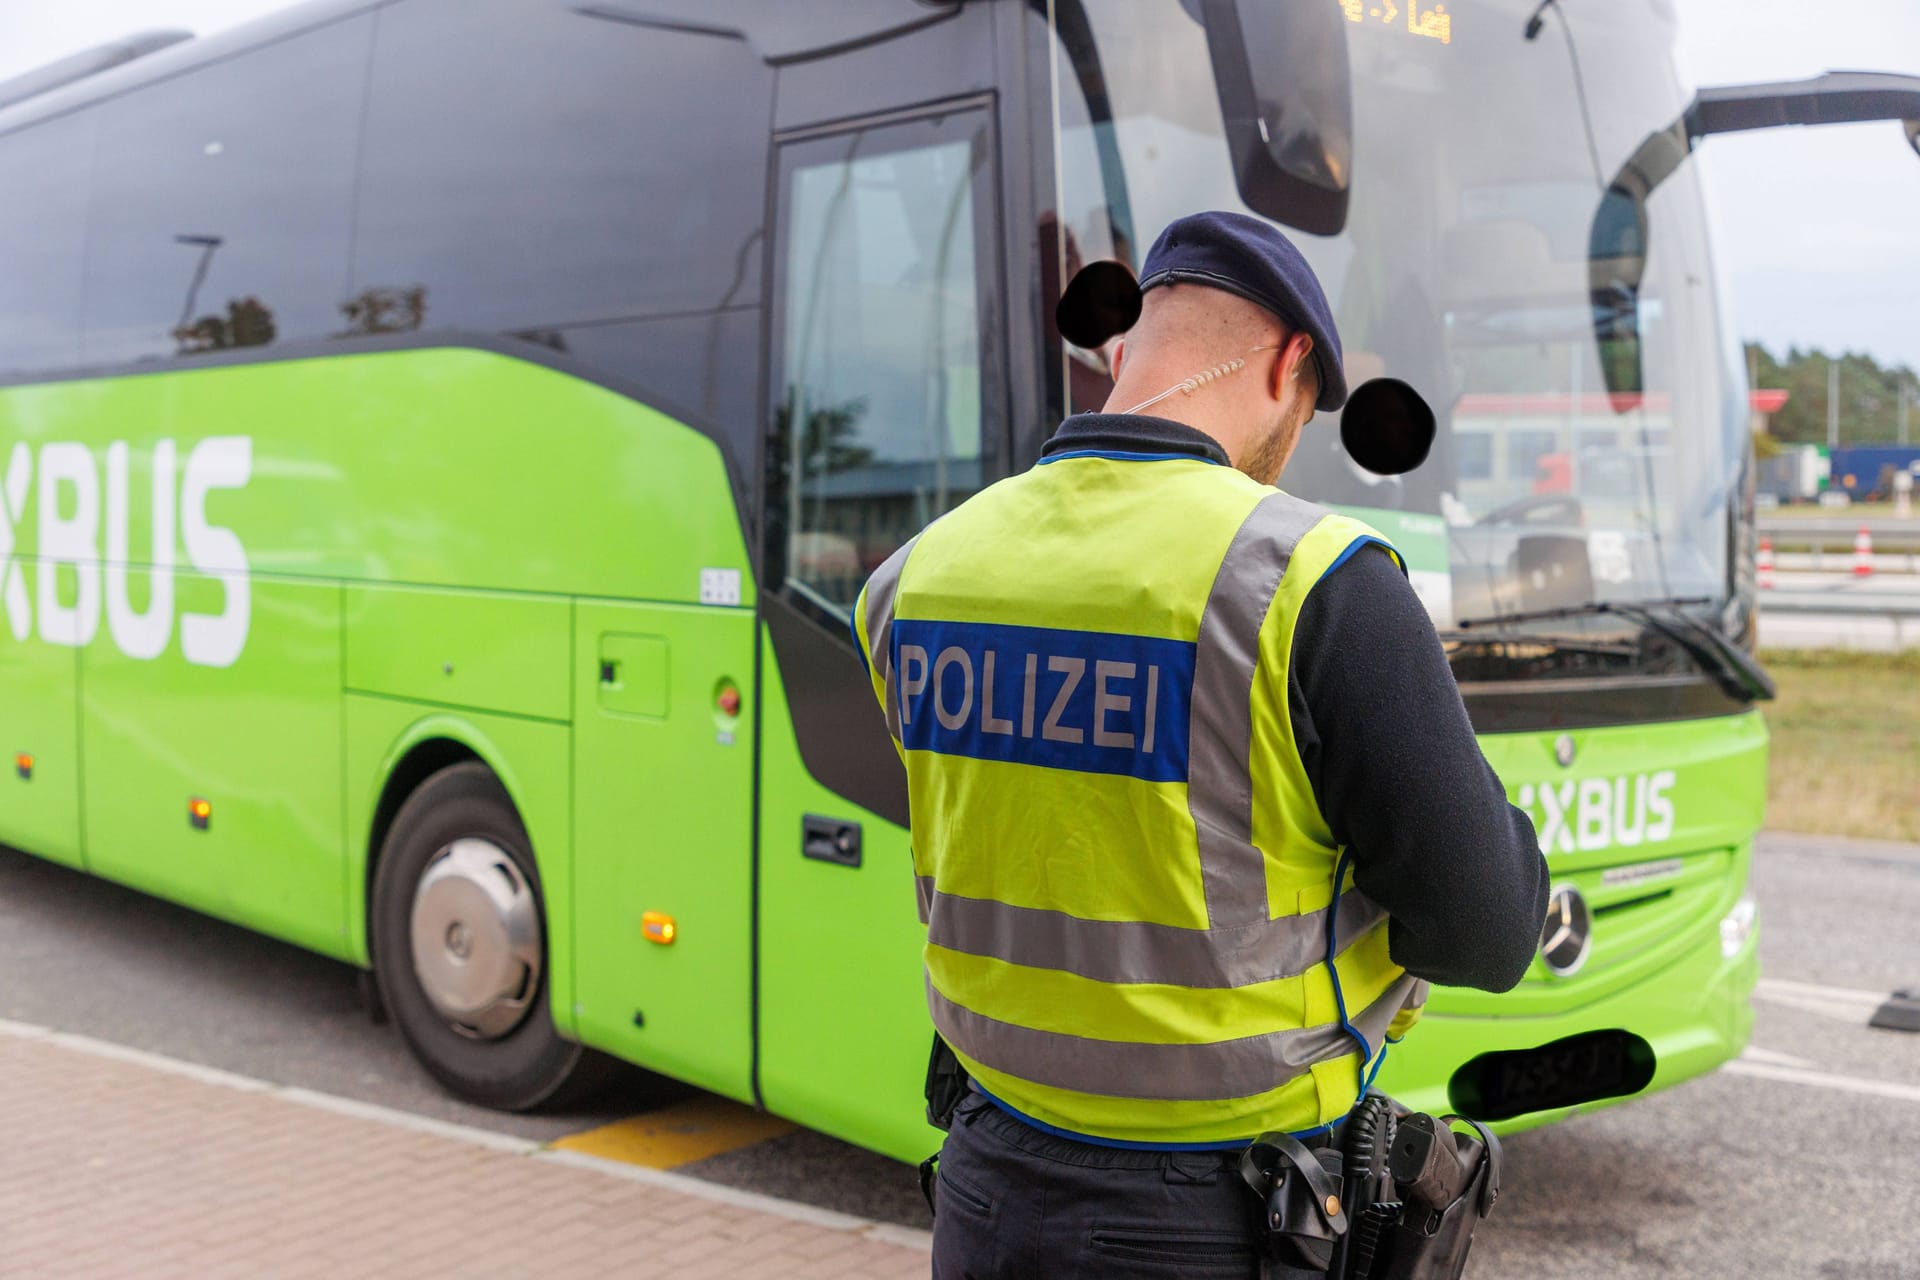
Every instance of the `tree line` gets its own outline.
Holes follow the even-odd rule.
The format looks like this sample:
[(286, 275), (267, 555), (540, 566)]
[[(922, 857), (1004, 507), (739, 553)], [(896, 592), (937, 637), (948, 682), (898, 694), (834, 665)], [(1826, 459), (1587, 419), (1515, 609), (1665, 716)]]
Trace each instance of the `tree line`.
[(1849, 352), (1834, 357), (1817, 349), (1788, 348), (1784, 358), (1777, 358), (1760, 343), (1747, 343), (1746, 352), (1753, 389), (1786, 389), (1790, 394), (1786, 405), (1770, 419), (1771, 436), (1778, 442), (1826, 444), (1828, 437), (1828, 403), (1830, 367), (1838, 364), (1839, 439), (1843, 444), (1897, 441), (1904, 395), (1909, 440), (1920, 440), (1920, 378), (1909, 366), (1882, 367), (1871, 355)]

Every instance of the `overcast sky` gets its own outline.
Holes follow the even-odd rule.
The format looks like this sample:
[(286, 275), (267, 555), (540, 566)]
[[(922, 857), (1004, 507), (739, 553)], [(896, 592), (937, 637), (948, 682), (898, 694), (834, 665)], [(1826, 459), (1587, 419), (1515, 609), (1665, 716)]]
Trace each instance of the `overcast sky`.
[[(1713, 138), (1696, 160), (1706, 167), (1721, 271), (1729, 283), (1739, 332), (1781, 350), (1788, 344), (1868, 351), (1882, 360), (1920, 366), (1920, 162), (1893, 124), (1772, 131)], [(1679, 56), (1684, 73), (1704, 84), (1796, 78), (1834, 69), (1886, 70), (1920, 74), (1920, 0), (1676, 0), (1684, 22)], [(0, 78), (131, 30), (179, 25), (203, 34), (282, 6), (278, 0), (0, 0)], [(1617, 0), (1561, 0), (1569, 10), (1603, 10)]]

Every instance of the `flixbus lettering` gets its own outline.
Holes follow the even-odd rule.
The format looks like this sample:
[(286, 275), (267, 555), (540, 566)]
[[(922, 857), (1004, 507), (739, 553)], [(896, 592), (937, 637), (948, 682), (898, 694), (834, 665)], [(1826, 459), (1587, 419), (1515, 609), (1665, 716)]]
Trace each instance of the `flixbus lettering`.
[[(181, 546), (191, 571), (217, 579), (224, 586), (225, 604), (218, 614), (179, 614), (180, 650), (188, 663), (211, 667), (231, 666), (244, 650), (251, 622), (249, 560), (236, 532), (208, 522), (205, 504), (211, 491), (244, 488), (252, 474), (252, 442), (248, 437), (209, 437), (194, 446), (181, 467), (174, 440), (157, 440), (150, 450), (148, 589), (145, 609), (135, 609), (128, 581), (132, 558), (129, 443), (116, 441), (105, 448), (104, 503), (99, 463), (89, 446), (63, 441), (40, 446), (37, 458), (25, 442), (13, 445), (0, 489), (0, 603), (14, 639), (25, 642), (35, 630), (48, 643), (82, 648), (95, 640), (103, 611), (112, 643), (129, 658), (150, 660), (167, 651), (175, 621), (174, 574)], [(37, 508), (32, 553), (20, 548), (29, 496)], [(25, 561), (31, 561), (36, 589), (28, 592)]]
[(1674, 770), (1663, 770), (1656, 773), (1520, 785), (1515, 803), (1534, 819), (1541, 848), (1546, 854), (1596, 851), (1665, 841), (1674, 834), (1676, 816), (1670, 793), (1677, 779)]
[(902, 744), (909, 749), (1079, 771), (1130, 775), (1151, 782), (1185, 782), (1195, 647), (1191, 642), (1120, 634), (910, 619), (896, 621), (891, 637)]

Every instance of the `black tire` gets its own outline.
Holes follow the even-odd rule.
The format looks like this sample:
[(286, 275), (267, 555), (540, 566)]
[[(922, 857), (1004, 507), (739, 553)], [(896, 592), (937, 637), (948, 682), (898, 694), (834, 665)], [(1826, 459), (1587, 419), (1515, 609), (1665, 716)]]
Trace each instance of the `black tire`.
[[(608, 1082), (612, 1061), (560, 1036), (552, 1023), (546, 949), (548, 935), (543, 898), (528, 836), (504, 787), (484, 764), (469, 762), (448, 767), (427, 778), (402, 805), (383, 844), (374, 880), (369, 932), (376, 977), (384, 1005), (421, 1065), (454, 1096), (494, 1109), (518, 1112), (576, 1102)], [(415, 889), (437, 854), (459, 839), (486, 839), (509, 856), (533, 893), (539, 916), (541, 961), (537, 991), (517, 1026), (487, 1040), (462, 1033), (434, 1007), (416, 974), (410, 935)]]

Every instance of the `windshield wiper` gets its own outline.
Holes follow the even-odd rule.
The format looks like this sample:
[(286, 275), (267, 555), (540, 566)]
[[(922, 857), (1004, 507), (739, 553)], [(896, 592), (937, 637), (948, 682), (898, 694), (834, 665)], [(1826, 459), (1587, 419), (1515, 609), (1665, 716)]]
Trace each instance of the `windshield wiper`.
[(1596, 601), (1527, 612), (1461, 620), (1456, 625), (1461, 632), (1491, 626), (1504, 628), (1520, 623), (1605, 614), (1621, 616), (1657, 631), (1679, 646), (1730, 696), (1744, 702), (1773, 699), (1777, 690), (1769, 674), (1747, 653), (1714, 628), (1707, 627), (1682, 611), (1688, 607), (1714, 603), (1710, 597), (1670, 597), (1628, 602)]
[(1442, 630), (1436, 633), (1444, 643), (1495, 647), (1522, 644), (1543, 648), (1559, 653), (1575, 653), (1608, 656), (1632, 656), (1638, 652), (1638, 646), (1632, 643), (1589, 640), (1577, 637), (1557, 636), (1530, 633), (1518, 636), (1508, 636), (1476, 631)]
[(1677, 609), (1712, 604), (1713, 598), (1701, 596), (1653, 598), (1635, 601), (1592, 601), (1531, 611), (1497, 614), (1485, 617), (1459, 620), (1456, 624), (1460, 630), (1469, 630), (1491, 626), (1503, 627), (1521, 623), (1614, 613), (1631, 616), (1628, 611), (1641, 611), (1657, 608)]

